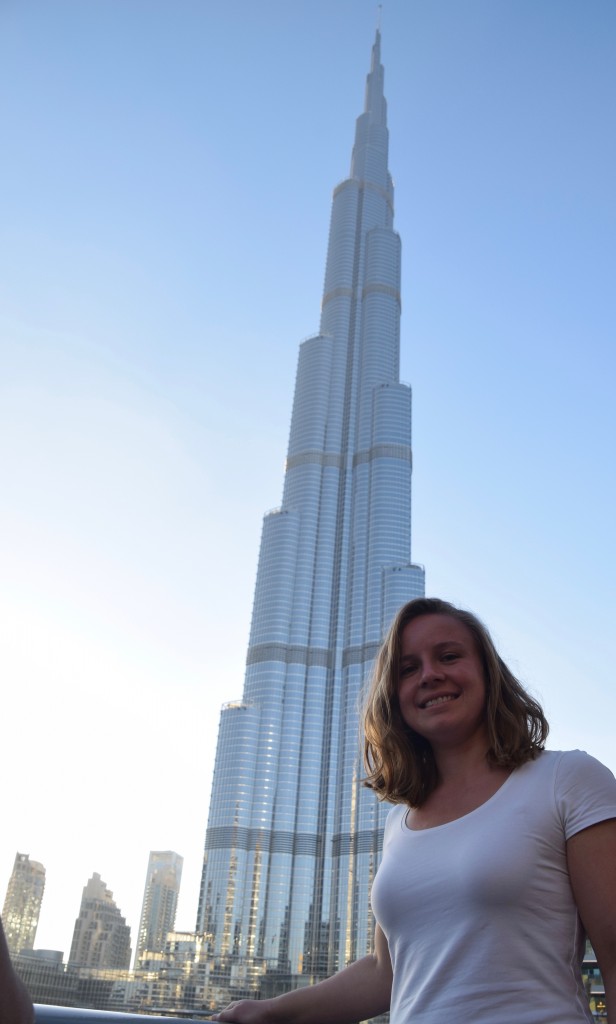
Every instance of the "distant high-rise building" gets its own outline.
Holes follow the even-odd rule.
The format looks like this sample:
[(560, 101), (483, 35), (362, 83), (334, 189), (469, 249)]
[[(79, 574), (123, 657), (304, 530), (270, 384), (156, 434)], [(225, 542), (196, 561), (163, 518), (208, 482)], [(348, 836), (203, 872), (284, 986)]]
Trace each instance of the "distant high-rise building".
[(115, 969), (128, 970), (130, 963), (130, 929), (115, 902), (113, 898), (113, 893), (108, 889), (98, 873), (93, 873), (83, 890), (80, 912), (75, 924), (69, 959), (69, 966), (81, 966), (99, 969)]
[(263, 995), (325, 975), (371, 950), (373, 930), (368, 893), (379, 861), (386, 810), (363, 785), (358, 713), (362, 691), (383, 634), (401, 603), (424, 593), (424, 568), (411, 563), (411, 388), (399, 381), (400, 240), (393, 228), (393, 184), (388, 168), (388, 134), (378, 31), (366, 88), (364, 111), (357, 120), (350, 176), (334, 189), (320, 331), (301, 344), (281, 508), (264, 517), (243, 698), (222, 709), (196, 927), (206, 937), (217, 978), (227, 979), (230, 995), (260, 990)]
[(152, 851), (149, 857), (148, 868), (143, 900), (135, 961), (135, 967), (144, 952), (164, 952), (167, 934), (174, 930), (177, 905), (184, 859), (173, 851)]
[(39, 918), (45, 883), (45, 869), (41, 863), (29, 860), (29, 855), (17, 853), (7, 889), (2, 915), (9, 951), (14, 954), (33, 949)]

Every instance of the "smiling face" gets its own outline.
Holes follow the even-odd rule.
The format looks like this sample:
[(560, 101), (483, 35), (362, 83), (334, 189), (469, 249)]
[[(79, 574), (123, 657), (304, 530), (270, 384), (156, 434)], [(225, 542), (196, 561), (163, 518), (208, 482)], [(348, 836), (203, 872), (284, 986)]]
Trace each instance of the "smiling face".
[(408, 726), (427, 740), (436, 752), (439, 747), (449, 747), (477, 742), (487, 746), (487, 732), (485, 718), (486, 691), (483, 668), (472, 634), (464, 624), (453, 617), (445, 614), (426, 614), (412, 620), (401, 633), (400, 672), (398, 687), (398, 699), (402, 718)]

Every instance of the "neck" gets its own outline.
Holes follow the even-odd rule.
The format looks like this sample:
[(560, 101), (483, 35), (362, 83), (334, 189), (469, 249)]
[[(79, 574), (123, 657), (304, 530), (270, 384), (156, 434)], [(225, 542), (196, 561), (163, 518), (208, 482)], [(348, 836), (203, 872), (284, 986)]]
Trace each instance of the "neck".
[(475, 741), (465, 745), (433, 748), (441, 785), (460, 784), (466, 784), (470, 779), (475, 778), (480, 774), (490, 773), (492, 769), (486, 758), (487, 748), (487, 743), (483, 739), (479, 742)]

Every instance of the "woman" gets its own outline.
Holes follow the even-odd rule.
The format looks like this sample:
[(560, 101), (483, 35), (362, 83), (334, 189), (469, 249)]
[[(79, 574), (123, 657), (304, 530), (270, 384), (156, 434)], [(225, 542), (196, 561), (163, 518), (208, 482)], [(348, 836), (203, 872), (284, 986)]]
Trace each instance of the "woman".
[(498, 655), (486, 629), (474, 616), (438, 599), (419, 599), (406, 604), (396, 616), (377, 659), (365, 712), (365, 738), (368, 781), (379, 797), (395, 803), (386, 823), (382, 861), (373, 885), (372, 902), (376, 920), (375, 951), (320, 984), (268, 1000), (233, 1003), (214, 1019), (242, 1024), (343, 1024), (377, 1015), (391, 1006), (391, 1024), (578, 1024), (592, 1020), (579, 972), (587, 931), (596, 953), (605, 983), (607, 1004), (616, 1023), (616, 781), (608, 769), (582, 752), (545, 752), (548, 725), (538, 704), (530, 698)]

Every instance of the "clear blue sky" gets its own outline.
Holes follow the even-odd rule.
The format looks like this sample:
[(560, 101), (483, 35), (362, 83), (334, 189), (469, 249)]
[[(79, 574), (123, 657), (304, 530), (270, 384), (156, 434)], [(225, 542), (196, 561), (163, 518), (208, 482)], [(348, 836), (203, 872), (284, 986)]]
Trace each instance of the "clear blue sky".
[[(136, 935), (149, 850), (174, 848), (186, 858), (178, 928), (193, 928), (220, 703), (241, 695), (262, 513), (279, 504), (298, 343), (318, 327), (332, 187), (347, 175), (376, 21), (376, 5), (362, 0), (3, 0), (0, 13), (0, 86), (4, 155), (0, 167), (0, 592), (2, 634), (4, 818), (0, 843), (0, 900), (17, 850), (45, 863), (48, 883), (36, 945), (68, 951), (83, 887), (94, 870), (102, 874)], [(402, 378), (414, 385), (414, 559), (426, 565), (428, 591), (471, 607), (489, 624), (505, 657), (547, 708), (554, 747), (582, 746), (616, 768), (613, 650), (616, 560), (614, 536), (616, 142), (616, 9), (610, 0), (384, 0), (382, 27), (398, 230), (403, 242)]]

